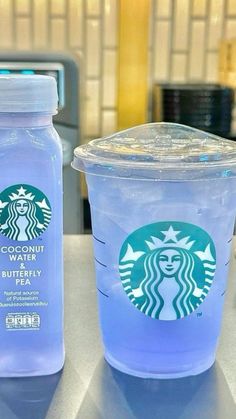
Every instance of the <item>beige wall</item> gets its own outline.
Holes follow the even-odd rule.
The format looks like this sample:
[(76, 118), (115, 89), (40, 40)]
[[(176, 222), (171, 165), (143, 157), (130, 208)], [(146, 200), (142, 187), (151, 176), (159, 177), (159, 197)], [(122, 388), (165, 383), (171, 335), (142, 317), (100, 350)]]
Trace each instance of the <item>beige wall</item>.
[[(152, 21), (149, 50), (150, 63), (149, 82), (151, 87), (153, 81), (162, 82), (168, 81), (175, 82), (218, 82), (218, 53), (219, 41), (224, 38), (230, 39), (236, 37), (236, 0), (153, 0)], [(236, 119), (233, 119), (232, 130), (236, 133)]]
[[(81, 58), (81, 63), (83, 67), (84, 81), (83, 113), (84, 117), (83, 129), (85, 139), (99, 136), (114, 131), (116, 127), (116, 73), (118, 14), (118, 0), (0, 0), (0, 50), (42, 50), (69, 51)], [(212, 82), (217, 81), (217, 52), (219, 40), (224, 37), (236, 37), (236, 0), (152, 0), (152, 10), (150, 18), (149, 64), (149, 82), (150, 88), (154, 81), (203, 81)]]
[(116, 61), (117, 39), (117, 0), (11, 0), (0, 0), (0, 50), (20, 50), (24, 51), (35, 50), (42, 50), (65, 51), (70, 52), (81, 59), (83, 78), (83, 95), (82, 99), (84, 120), (83, 125), (84, 138), (96, 137), (115, 130), (116, 124)]
[(153, 20), (152, 41), (150, 47), (152, 53), (151, 68), (151, 78), (160, 81), (170, 80), (174, 82), (191, 81), (201, 81), (214, 82), (218, 80), (217, 65), (219, 40), (222, 38), (229, 38), (236, 37), (236, 0), (157, 0), (153, 2)]

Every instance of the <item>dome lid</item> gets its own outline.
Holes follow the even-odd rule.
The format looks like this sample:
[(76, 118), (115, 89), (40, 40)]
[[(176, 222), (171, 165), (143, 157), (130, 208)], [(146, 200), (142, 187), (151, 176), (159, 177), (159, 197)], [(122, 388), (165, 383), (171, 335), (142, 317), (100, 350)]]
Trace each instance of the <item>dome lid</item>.
[(99, 167), (102, 172), (107, 171), (107, 176), (115, 175), (122, 176), (122, 171), (131, 171), (139, 177), (138, 172), (149, 171), (171, 171), (206, 170), (211, 168), (223, 170), (232, 166), (236, 166), (236, 143), (211, 134), (184, 125), (169, 123), (152, 123), (139, 126), (122, 131), (107, 137), (90, 141), (88, 144), (77, 147), (74, 151), (74, 158), (72, 166), (76, 169), (87, 172), (99, 172)]

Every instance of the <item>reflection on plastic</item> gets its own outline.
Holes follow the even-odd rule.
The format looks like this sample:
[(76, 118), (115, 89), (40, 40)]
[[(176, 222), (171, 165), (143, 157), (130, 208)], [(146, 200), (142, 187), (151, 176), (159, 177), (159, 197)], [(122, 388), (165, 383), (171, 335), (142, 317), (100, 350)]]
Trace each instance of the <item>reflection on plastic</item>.
[(200, 375), (181, 379), (164, 380), (142, 379), (130, 376), (122, 373), (112, 368), (102, 360), (96, 369), (87, 392), (76, 419), (82, 419), (86, 418), (93, 419), (152, 419), (156, 418), (165, 419), (219, 419), (225, 416), (225, 409), (227, 405), (227, 419), (232, 419), (236, 417), (236, 408), (229, 388), (221, 368), (217, 364), (209, 370)]
[(61, 370), (59, 373), (52, 375), (41, 377), (17, 378), (0, 378), (0, 419), (43, 419), (45, 418), (62, 373)]

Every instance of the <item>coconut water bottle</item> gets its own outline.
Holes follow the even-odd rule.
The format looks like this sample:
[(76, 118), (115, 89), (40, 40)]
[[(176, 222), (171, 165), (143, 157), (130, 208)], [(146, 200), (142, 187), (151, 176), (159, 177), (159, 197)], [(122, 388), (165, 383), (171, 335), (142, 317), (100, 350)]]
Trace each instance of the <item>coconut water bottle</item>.
[(0, 75), (0, 166), (1, 170), (0, 187), (0, 376), (28, 376), (52, 374), (61, 369), (64, 361), (63, 324), (62, 240), (62, 153), (60, 139), (52, 124), (52, 116), (57, 111), (57, 91), (56, 82), (53, 77), (34, 75)]

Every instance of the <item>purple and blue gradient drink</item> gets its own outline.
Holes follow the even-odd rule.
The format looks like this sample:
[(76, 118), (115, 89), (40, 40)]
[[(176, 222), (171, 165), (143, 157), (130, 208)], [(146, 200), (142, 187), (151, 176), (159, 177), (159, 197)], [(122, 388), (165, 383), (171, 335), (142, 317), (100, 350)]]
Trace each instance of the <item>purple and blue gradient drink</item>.
[[(54, 373), (62, 368), (64, 360), (63, 321), (62, 222), (62, 153), (60, 140), (52, 124), (52, 114), (56, 112), (57, 102), (56, 86), (54, 78), (42, 76), (7, 76), (0, 79), (0, 160), (1, 168), (0, 191), (0, 357), (0, 377), (45, 375)], [(8, 90), (5, 94), (5, 106), (2, 99), (4, 90)], [(8, 111), (11, 104), (12, 112)]]
[(86, 172), (93, 227), (93, 236), (100, 319), (106, 359), (111, 365), (124, 372), (142, 377), (172, 378), (198, 374), (213, 365), (220, 330), (236, 205), (236, 144), (187, 127), (171, 124), (151, 124), (122, 132), (107, 139), (97, 140), (75, 150), (74, 167)]

